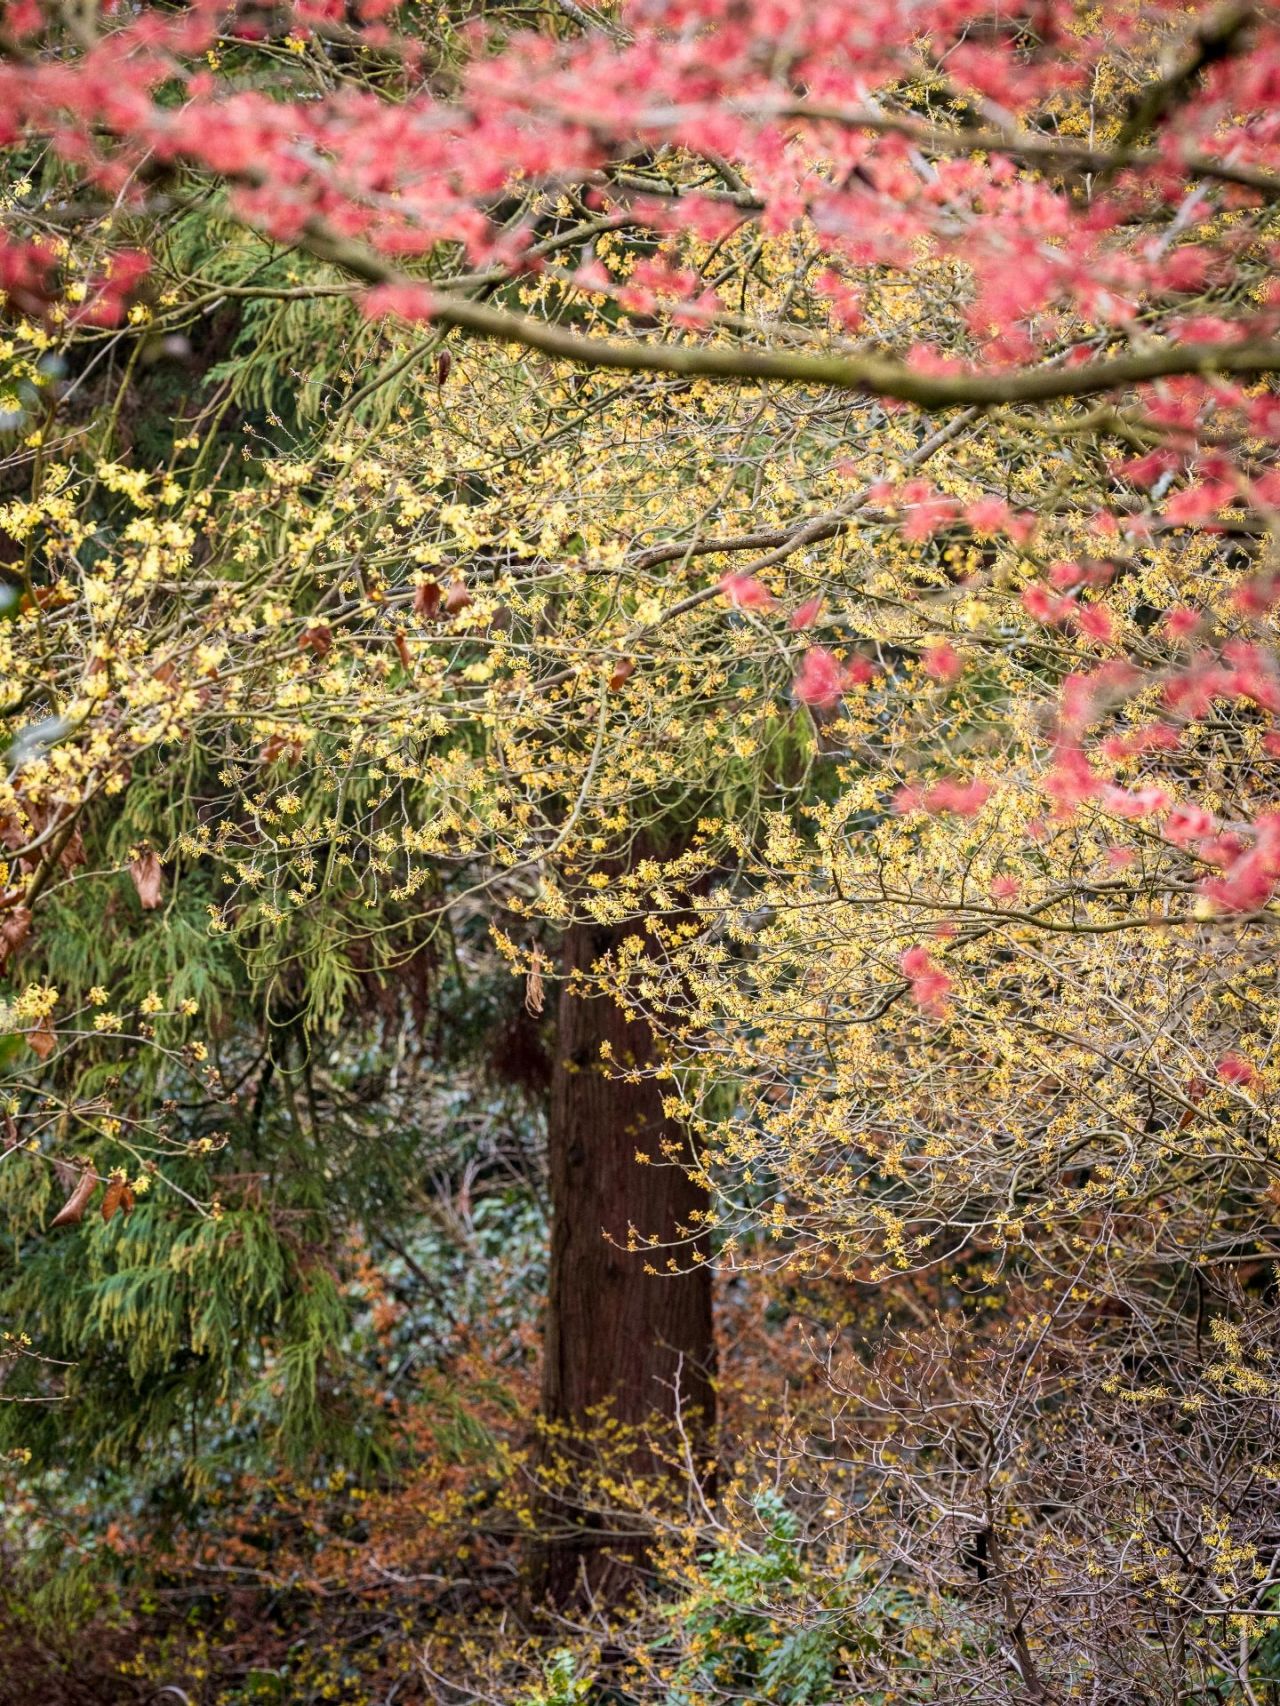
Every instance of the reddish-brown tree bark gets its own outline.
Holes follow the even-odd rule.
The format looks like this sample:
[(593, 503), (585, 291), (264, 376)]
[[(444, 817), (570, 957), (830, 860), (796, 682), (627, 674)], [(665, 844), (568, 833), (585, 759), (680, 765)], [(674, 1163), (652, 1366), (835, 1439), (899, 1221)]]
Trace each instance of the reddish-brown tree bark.
[[(629, 1019), (611, 997), (574, 992), (573, 980), (616, 946), (625, 930), (579, 922), (565, 931), (557, 1042), (549, 1111), (549, 1170), (553, 1220), (542, 1399), (544, 1419), (556, 1429), (589, 1432), (591, 1415), (602, 1405), (625, 1426), (671, 1423), (679, 1403), (682, 1422), (704, 1448), (714, 1419), (711, 1272), (692, 1262), (693, 1245), (676, 1251), (680, 1273), (645, 1273), (646, 1264), (665, 1270), (667, 1251), (627, 1251), (629, 1229), (666, 1240), (696, 1233), (707, 1195), (680, 1165), (662, 1164), (664, 1143), (683, 1142), (679, 1127), (662, 1114), (663, 1086), (648, 1077), (627, 1084), (601, 1062), (602, 1045), (608, 1043), (615, 1066), (647, 1066), (655, 1060), (654, 1037), (643, 1019)], [(562, 1606), (584, 1597), (617, 1598), (633, 1578), (645, 1549), (552, 1497), (546, 1507), (547, 1528), (534, 1567), (534, 1590)], [(651, 1473), (672, 1473), (644, 1451), (632, 1464)], [(651, 1156), (653, 1165), (636, 1162), (637, 1150)]]

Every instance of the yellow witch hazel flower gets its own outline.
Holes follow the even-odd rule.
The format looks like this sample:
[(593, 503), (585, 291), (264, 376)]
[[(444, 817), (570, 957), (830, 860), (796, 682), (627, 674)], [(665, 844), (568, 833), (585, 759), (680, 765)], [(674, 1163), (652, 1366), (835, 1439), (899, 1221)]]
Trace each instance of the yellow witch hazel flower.
[(48, 1021), (55, 1009), (59, 998), (59, 992), (56, 987), (33, 983), (26, 986), (8, 1008), (8, 1014), (14, 1027), (31, 1027)]

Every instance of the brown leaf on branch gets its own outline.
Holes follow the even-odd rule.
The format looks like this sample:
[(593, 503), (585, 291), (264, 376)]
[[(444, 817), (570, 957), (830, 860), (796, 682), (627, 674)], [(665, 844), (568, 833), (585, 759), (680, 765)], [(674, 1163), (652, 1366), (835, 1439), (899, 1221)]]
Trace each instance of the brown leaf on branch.
[(443, 606), (448, 615), (454, 615), (470, 606), (472, 602), (472, 598), (465, 584), (458, 579), (450, 583), (444, 594)]
[(46, 1060), (54, 1051), (56, 1047), (56, 1034), (44, 1025), (27, 1033), (27, 1043), (42, 1062)]
[(36, 587), (29, 593), (24, 593), (19, 601), (19, 611), (25, 613), (35, 610), (56, 609), (72, 602), (72, 596), (57, 585)]
[(440, 606), (442, 590), (438, 582), (428, 580), (421, 583), (415, 588), (412, 604), (413, 614), (420, 619), (429, 619), (435, 616)]
[(406, 671), (412, 671), (413, 661), (405, 635), (402, 630), (397, 630), (394, 637), (395, 646), (401, 663)]
[(609, 678), (608, 684), (611, 691), (617, 691), (630, 679), (635, 669), (634, 661), (629, 658), (623, 658), (615, 666)]
[(333, 642), (332, 629), (326, 624), (318, 623), (310, 626), (300, 635), (298, 642), (299, 650), (311, 650), (317, 658), (324, 658), (332, 648)]
[(58, 865), (64, 871), (70, 871), (85, 863), (86, 857), (82, 835), (78, 827), (73, 828), (61, 845), (58, 855)]
[(545, 998), (543, 974), (543, 957), (540, 949), (534, 947), (526, 982), (525, 1003), (526, 1011), (533, 1016), (541, 1016), (545, 1005)]
[(139, 853), (128, 865), (143, 910), (154, 910), (160, 906), (163, 882), (162, 864), (156, 853), (148, 848)]
[(264, 764), (271, 764), (282, 758), (292, 765), (300, 761), (303, 753), (302, 743), (294, 738), (277, 734), (269, 737), (260, 750), (259, 757)]
[(4, 966), (10, 955), (22, 945), (30, 931), (32, 922), (32, 915), (28, 907), (17, 904), (0, 923), (0, 967)]
[(86, 1163), (68, 1198), (50, 1224), (51, 1229), (59, 1226), (79, 1224), (97, 1188), (98, 1180), (96, 1175)]
[(108, 1224), (118, 1209), (127, 1217), (131, 1214), (134, 1204), (134, 1195), (123, 1172), (118, 1171), (113, 1173), (108, 1183), (101, 1207), (103, 1222)]

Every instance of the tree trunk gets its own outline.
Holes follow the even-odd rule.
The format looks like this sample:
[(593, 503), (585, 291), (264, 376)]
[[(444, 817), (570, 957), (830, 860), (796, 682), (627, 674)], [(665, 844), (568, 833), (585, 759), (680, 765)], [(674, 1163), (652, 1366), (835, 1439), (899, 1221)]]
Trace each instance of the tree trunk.
[[(612, 998), (573, 993), (572, 979), (617, 945), (627, 929), (579, 923), (565, 931), (558, 1034), (549, 1111), (549, 1174), (553, 1218), (542, 1402), (544, 1419), (555, 1432), (548, 1450), (574, 1456), (573, 1434), (587, 1435), (602, 1407), (623, 1426), (670, 1425), (678, 1413), (701, 1461), (714, 1420), (712, 1295), (710, 1270), (693, 1262), (694, 1249), (706, 1254), (701, 1238), (671, 1250), (649, 1247), (647, 1239), (687, 1238), (698, 1230), (708, 1197), (680, 1165), (665, 1163), (664, 1143), (679, 1160), (689, 1156), (680, 1127), (662, 1115), (663, 1085), (648, 1077), (628, 1084), (612, 1074), (620, 1067), (650, 1065), (656, 1057), (653, 1036), (643, 1020), (629, 1020)], [(643, 1562), (644, 1542), (611, 1533), (551, 1493), (544, 1513), (547, 1528), (533, 1570), (535, 1591), (559, 1606), (621, 1597)], [(641, 1447), (629, 1459), (632, 1472), (670, 1477), (671, 1469)], [(601, 1046), (610, 1044), (613, 1068), (601, 1065)], [(681, 1272), (666, 1270), (672, 1254)], [(637, 1163), (639, 1150), (652, 1164)]]

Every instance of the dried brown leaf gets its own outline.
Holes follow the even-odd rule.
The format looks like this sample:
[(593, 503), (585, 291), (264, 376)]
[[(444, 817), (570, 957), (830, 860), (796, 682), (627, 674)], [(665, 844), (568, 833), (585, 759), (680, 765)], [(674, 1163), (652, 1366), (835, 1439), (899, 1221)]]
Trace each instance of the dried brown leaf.
[(51, 1229), (59, 1226), (79, 1224), (97, 1188), (98, 1180), (92, 1169), (86, 1168), (81, 1174), (69, 1197), (50, 1224)]
[(412, 605), (413, 614), (420, 619), (428, 619), (435, 616), (441, 603), (442, 590), (438, 582), (428, 580), (419, 584), (415, 589)]
[(32, 921), (31, 910), (25, 906), (17, 905), (7, 912), (0, 924), (0, 967), (4, 966), (10, 955), (20, 947), (30, 932)]
[(543, 975), (543, 959), (540, 948), (534, 948), (526, 980), (525, 1003), (526, 1011), (534, 1016), (542, 1015), (545, 1004), (545, 995)]
[(260, 750), (259, 757), (264, 764), (271, 764), (282, 758), (291, 764), (296, 764), (302, 756), (303, 749), (300, 742), (290, 737), (278, 734), (270, 736)]
[(41, 1061), (48, 1059), (55, 1049), (57, 1041), (55, 1033), (44, 1025), (27, 1033), (27, 1043)]
[(118, 1208), (122, 1206), (128, 1186), (124, 1175), (118, 1172), (112, 1174), (103, 1197), (101, 1212), (104, 1223), (109, 1223)]
[(153, 910), (161, 905), (163, 874), (161, 861), (153, 850), (146, 849), (130, 862), (129, 870), (143, 910)]
[(59, 867), (64, 871), (69, 871), (87, 862), (82, 834), (77, 826), (71, 832), (62, 846), (58, 856)]

